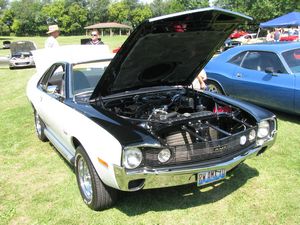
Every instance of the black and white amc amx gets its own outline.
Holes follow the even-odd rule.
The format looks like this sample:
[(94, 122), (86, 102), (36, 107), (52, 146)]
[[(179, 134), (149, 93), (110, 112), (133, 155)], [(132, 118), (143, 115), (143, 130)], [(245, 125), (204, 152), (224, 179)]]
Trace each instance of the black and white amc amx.
[(143, 189), (167, 187), (192, 183), (199, 186), (218, 181), (226, 177), (226, 173), (236, 167), (246, 159), (260, 154), (273, 144), (276, 137), (276, 117), (270, 112), (251, 104), (209, 92), (198, 91), (189, 86), (200, 71), (221, 46), (232, 31), (242, 22), (251, 18), (240, 14), (217, 8), (205, 8), (149, 19), (136, 28), (115, 55), (111, 54), (106, 46), (67, 46), (55, 49), (37, 50), (34, 55), (38, 72), (30, 80), (27, 87), (27, 94), (34, 111), (35, 127), (38, 138), (42, 141), (50, 141), (57, 149), (74, 167), (79, 189), (85, 203), (94, 210), (100, 210), (110, 207), (117, 200), (118, 191), (137, 191)]

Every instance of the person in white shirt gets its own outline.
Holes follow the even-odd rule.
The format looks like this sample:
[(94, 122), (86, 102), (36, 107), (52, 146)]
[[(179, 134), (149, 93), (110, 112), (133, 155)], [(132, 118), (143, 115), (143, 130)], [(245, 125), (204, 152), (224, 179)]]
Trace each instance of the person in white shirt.
[(59, 29), (58, 25), (50, 25), (48, 28), (48, 32), (46, 33), (50, 35), (49, 36), (46, 41), (45, 44), (45, 48), (52, 48), (59, 47), (59, 44), (57, 40), (56, 39), (59, 35)]
[(194, 89), (201, 90), (205, 90), (207, 87), (205, 83), (206, 78), (207, 80), (207, 75), (204, 69), (201, 70), (201, 71), (195, 79), (192, 84), (192, 86)]

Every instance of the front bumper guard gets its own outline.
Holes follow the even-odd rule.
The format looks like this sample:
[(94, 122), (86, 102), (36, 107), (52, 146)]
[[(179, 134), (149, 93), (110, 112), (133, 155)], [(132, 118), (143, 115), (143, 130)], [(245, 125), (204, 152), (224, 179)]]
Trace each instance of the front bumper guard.
[[(227, 171), (229, 171), (238, 165), (245, 160), (249, 158), (257, 155), (262, 148), (261, 147), (250, 150), (242, 155), (240, 155), (226, 162), (220, 163), (214, 165), (208, 166), (199, 165), (195, 164), (184, 167), (160, 168), (150, 169), (144, 168), (143, 170), (135, 171), (127, 171), (123, 168), (115, 165), (114, 168), (115, 173), (117, 182), (120, 190), (127, 191), (136, 191), (140, 189), (148, 189), (175, 186), (192, 183), (196, 182), (196, 174), (201, 172), (213, 170), (224, 169)], [(129, 185), (130, 181), (134, 181), (135, 180), (139, 180), (142, 182), (135, 187), (130, 187)]]

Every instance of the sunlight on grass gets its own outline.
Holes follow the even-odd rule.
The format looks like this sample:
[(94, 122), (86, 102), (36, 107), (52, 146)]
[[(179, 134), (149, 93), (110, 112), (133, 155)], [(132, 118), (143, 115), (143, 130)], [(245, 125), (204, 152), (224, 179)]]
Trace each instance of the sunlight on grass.
[[(299, 224), (300, 218), (300, 138), (300, 123), (298, 117), (279, 113), (279, 128), (277, 141), (273, 147), (260, 156), (249, 160), (228, 174), (226, 179), (218, 183), (199, 188), (195, 184), (177, 187), (152, 190), (146, 190), (133, 193), (122, 193), (119, 202), (111, 209), (101, 212), (92, 212), (82, 201), (77, 185), (75, 176), (72, 169), (50, 144), (39, 142), (35, 135), (32, 110), (25, 94), (26, 83), (36, 69), (12, 70), (1, 68), (0, 73), (0, 204), (0, 224), (125, 224)], [(104, 42), (109, 43), (111, 48), (120, 46), (124, 39), (117, 37), (112, 40), (104, 38)], [(60, 37), (59, 42), (64, 43), (76, 43), (80, 37), (70, 37), (70, 41), (65, 37)], [(33, 37), (35, 41), (41, 45), (45, 38)]]

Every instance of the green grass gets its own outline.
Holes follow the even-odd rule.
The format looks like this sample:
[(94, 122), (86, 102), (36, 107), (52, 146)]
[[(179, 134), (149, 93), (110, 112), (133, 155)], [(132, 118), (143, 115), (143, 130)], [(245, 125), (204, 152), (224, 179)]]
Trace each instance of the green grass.
[[(122, 193), (121, 198), (113, 208), (102, 212), (95, 212), (86, 207), (81, 198), (73, 171), (50, 144), (40, 142), (35, 135), (32, 110), (25, 95), (25, 85), (36, 69), (10, 70), (3, 66), (0, 71), (0, 224), (117, 224), (300, 224), (300, 126), (299, 117), (278, 113), (279, 127), (277, 141), (273, 147), (260, 156), (246, 161), (223, 182), (200, 189), (193, 185), (161, 189), (140, 191), (135, 193)], [(113, 45), (118, 46), (124, 40), (113, 38), (104, 41)], [(68, 42), (68, 38), (64, 38), (64, 43), (74, 43), (79, 37), (70, 37)], [(36, 43), (43, 43), (44, 38), (35, 38)]]

